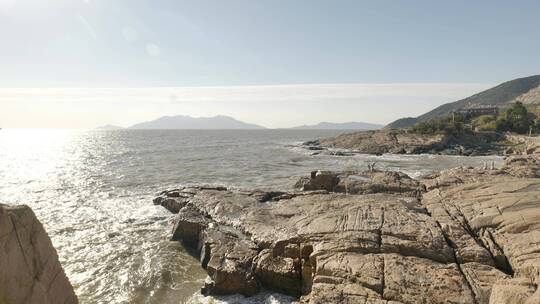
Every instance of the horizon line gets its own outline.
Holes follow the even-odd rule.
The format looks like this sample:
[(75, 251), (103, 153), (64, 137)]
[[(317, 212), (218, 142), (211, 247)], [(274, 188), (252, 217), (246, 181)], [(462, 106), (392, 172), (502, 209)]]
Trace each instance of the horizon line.
[(192, 85), (184, 86), (113, 86), (109, 87), (105, 86), (86, 86), (88, 87), (80, 86), (67, 86), (63, 87), (59, 86), (51, 86), (41, 87), (37, 86), (25, 87), (19, 87), (15, 86), (11, 87), (4, 87), (0, 86), (0, 90), (9, 90), (28, 89), (32, 90), (45, 89), (122, 89), (163, 89), (186, 88), (248, 88), (259, 87), (263, 88), (274, 87), (288, 87), (333, 86), (348, 86), (361, 85), (368, 86), (403, 85), (493, 85), (493, 82), (334, 82), (319, 83), (295, 83), (285, 84), (287, 83), (279, 84), (256, 84), (252, 85), (248, 84), (244, 85), (206, 85), (194, 86)]

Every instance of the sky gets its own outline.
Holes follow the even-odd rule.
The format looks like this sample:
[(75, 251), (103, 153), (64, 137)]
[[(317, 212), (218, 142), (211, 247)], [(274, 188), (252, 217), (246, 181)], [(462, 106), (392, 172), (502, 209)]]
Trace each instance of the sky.
[(384, 124), (401, 117), (419, 115), (443, 103), (463, 98), (504, 81), (540, 73), (540, 38), (540, 1), (384, 1), (338, 0), (334, 1), (300, 0), (196, 0), (0, 0), (0, 127), (34, 127), (89, 128), (105, 124), (126, 126), (165, 115), (183, 115), (202, 116), (226, 115), (268, 127), (284, 127), (328, 121), (360, 121)]

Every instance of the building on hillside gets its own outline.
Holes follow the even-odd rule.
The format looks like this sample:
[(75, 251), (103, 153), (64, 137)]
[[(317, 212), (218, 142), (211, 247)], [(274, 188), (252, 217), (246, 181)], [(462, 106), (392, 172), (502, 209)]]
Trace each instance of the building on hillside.
[(489, 115), (498, 116), (499, 112), (499, 111), (498, 107), (494, 106), (480, 106), (482, 107), (469, 108), (465, 108), (459, 109), (453, 112), (453, 114), (456, 114), (461, 116), (465, 118), (472, 118), (477, 117), (483, 115)]

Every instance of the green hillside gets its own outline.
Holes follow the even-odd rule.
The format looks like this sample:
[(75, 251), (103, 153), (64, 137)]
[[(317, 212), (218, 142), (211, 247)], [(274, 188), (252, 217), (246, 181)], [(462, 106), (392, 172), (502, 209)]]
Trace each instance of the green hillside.
[[(523, 78), (520, 78), (503, 83), (497, 86), (464, 99), (442, 105), (422, 115), (415, 118), (401, 118), (387, 125), (385, 128), (404, 128), (409, 127), (417, 123), (425, 121), (434, 118), (451, 114), (454, 111), (465, 108), (472, 108), (481, 106), (492, 105), (502, 108), (509, 106), (509, 104), (517, 100), (522, 95), (540, 86), (540, 75), (536, 75)], [(528, 96), (527, 104), (530, 106), (540, 105), (540, 98), (532, 98)]]

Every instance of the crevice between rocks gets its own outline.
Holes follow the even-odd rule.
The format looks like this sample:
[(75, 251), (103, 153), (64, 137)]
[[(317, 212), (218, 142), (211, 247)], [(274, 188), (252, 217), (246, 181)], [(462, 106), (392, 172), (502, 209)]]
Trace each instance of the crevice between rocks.
[[(456, 218), (453, 214), (449, 212), (447, 206), (439, 192), (437, 194), (440, 200), (440, 205), (448, 216), (454, 221), (458, 223), (475, 241), (478, 245), (485, 249), (493, 260), (495, 268), (508, 275), (513, 276), (514, 272), (509, 262), (507, 257), (502, 249), (497, 243), (489, 231), (485, 231), (493, 244), (498, 248), (496, 248), (502, 255), (502, 260), (496, 257), (492, 250), (484, 242), (481, 236), (477, 234), (471, 226), (468, 219), (460, 208), (456, 204), (452, 202), (448, 202), (449, 205), (455, 209), (462, 220)], [(440, 225), (440, 223), (432, 217), (430, 213), (426, 213), (435, 220)]]
[(386, 259), (383, 254), (383, 269), (382, 273), (381, 288), (381, 298), (385, 300), (389, 300), (384, 297), (384, 292), (386, 285), (386, 275), (385, 277), (386, 269)]
[(383, 208), (381, 208), (381, 224), (377, 232), (378, 233), (377, 237), (377, 241), (378, 245), (379, 253), (381, 253), (382, 243), (383, 229), (385, 221), (385, 209)]
[(31, 273), (31, 268), (25, 253), (25, 251), (20, 240), (20, 237), (18, 232), (16, 226), (15, 222), (12, 216), (10, 214), (10, 219), (12, 223), (13, 227), (13, 230), (17, 239), (17, 242), (21, 251), (21, 254), (26, 265), (29, 273)]
[(474, 231), (470, 225), (469, 221), (465, 215), (459, 207), (454, 203), (450, 202), (449, 204), (457, 211), (462, 220), (455, 219), (448, 211), (442, 202), (441, 204), (449, 216), (453, 219), (460, 223), (466, 232), (475, 240), (477, 244), (483, 248), (488, 252), (494, 263), (496, 268), (506, 274), (513, 276), (514, 272), (504, 252), (496, 242), (490, 232), (486, 231), (492, 243), (496, 246), (498, 251), (503, 255), (503, 261), (496, 258), (494, 254), (484, 242), (480, 236)]
[(460, 263), (458, 262), (455, 245), (444, 232), (439, 222), (437, 220), (436, 222), (440, 229), (445, 240), (451, 249), (455, 262), (460, 273), (472, 294), (473, 296), (473, 304), (478, 304), (477, 299), (478, 295), (477, 295), (472, 287), (472, 285), (468, 278), (465, 274)]
[(513, 277), (514, 275), (514, 270), (511, 265), (509, 261), (507, 256), (505, 255), (503, 250), (493, 237), (492, 233), (488, 230), (485, 230), (485, 232), (489, 238), (490, 240), (496, 248), (496, 250), (500, 252), (502, 255), (502, 260), (496, 258), (491, 250), (488, 249), (488, 251), (492, 256), (494, 260), (496, 267), (503, 272)]
[(439, 228), (439, 229), (447, 244), (451, 250), (453, 255), (454, 260), (458, 270), (463, 278), (468, 288), (473, 296), (473, 304), (478, 304), (477, 299), (477, 295), (472, 287), (472, 285), (463, 271), (457, 257), (456, 250), (456, 246), (454, 242), (450, 239), (444, 231), (440, 222), (434, 218), (432, 216), (430, 212), (428, 211), (428, 215), (433, 219)]

